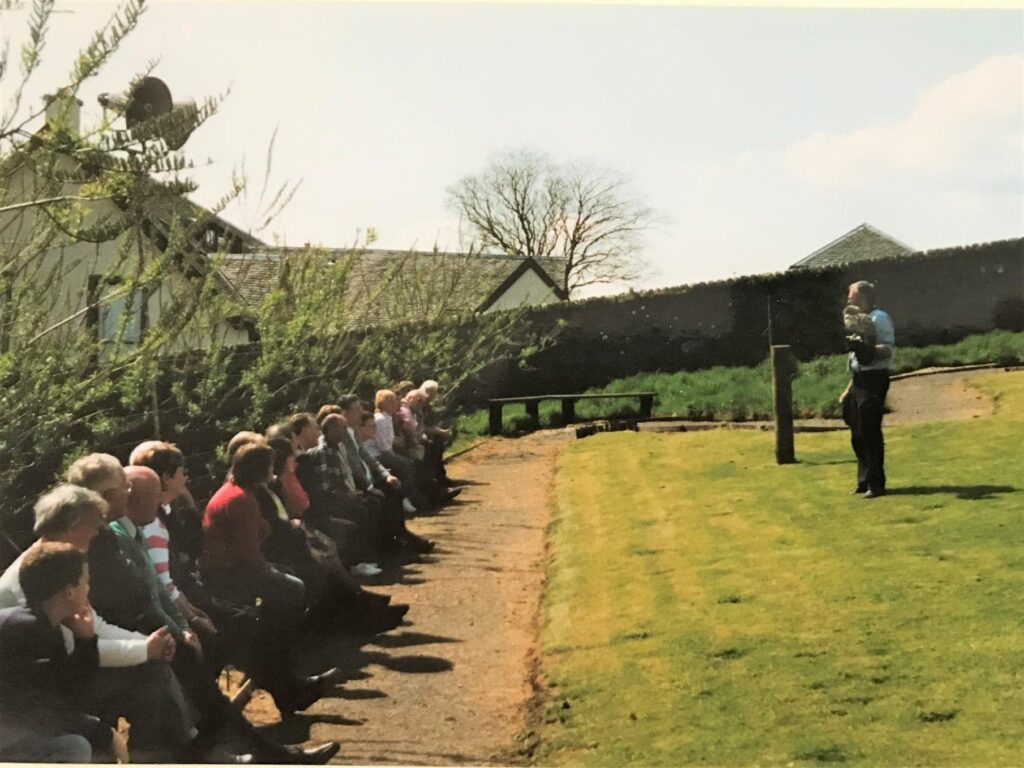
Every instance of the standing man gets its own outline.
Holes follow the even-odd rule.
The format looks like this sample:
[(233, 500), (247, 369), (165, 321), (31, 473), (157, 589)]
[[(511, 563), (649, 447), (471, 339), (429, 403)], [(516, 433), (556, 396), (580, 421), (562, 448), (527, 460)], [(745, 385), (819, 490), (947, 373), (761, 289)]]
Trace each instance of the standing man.
[(889, 375), (895, 343), (895, 333), (892, 321), (888, 314), (875, 306), (876, 297), (875, 286), (865, 280), (849, 285), (848, 304), (855, 305), (870, 316), (875, 328), (875, 346), (865, 354), (859, 351), (849, 353), (848, 368), (851, 374), (851, 381), (838, 399), (843, 406), (844, 419), (851, 429), (851, 442), (858, 461), (857, 486), (852, 492), (870, 499), (885, 495), (886, 479), (884, 468), (884, 441), (882, 433), (882, 422), (885, 399), (889, 386)]

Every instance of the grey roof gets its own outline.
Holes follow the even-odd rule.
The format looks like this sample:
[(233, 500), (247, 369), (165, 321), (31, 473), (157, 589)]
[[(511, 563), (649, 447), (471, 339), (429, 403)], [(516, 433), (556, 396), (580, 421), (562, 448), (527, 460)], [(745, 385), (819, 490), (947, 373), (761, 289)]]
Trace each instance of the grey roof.
[(244, 254), (223, 254), (219, 266), (220, 271), (250, 310), (258, 307), (267, 293), (280, 286), (289, 267), (309, 259), (315, 259), (315, 269), (345, 269), (344, 294), (347, 322), (352, 327), (374, 327), (412, 320), (430, 320), (463, 315), (485, 310), (524, 270), (533, 268), (562, 296), (556, 282), (533, 260), (515, 256), (366, 249), (359, 250), (279, 248)]
[(821, 268), (851, 263), (898, 257), (915, 252), (912, 247), (869, 225), (864, 223), (795, 263), (789, 268)]

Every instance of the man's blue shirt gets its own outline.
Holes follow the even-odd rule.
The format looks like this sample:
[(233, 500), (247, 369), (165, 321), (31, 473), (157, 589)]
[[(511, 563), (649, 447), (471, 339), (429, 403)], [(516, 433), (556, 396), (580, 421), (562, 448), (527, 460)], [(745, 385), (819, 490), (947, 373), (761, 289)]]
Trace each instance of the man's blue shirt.
[(876, 308), (869, 313), (875, 327), (876, 343), (886, 345), (892, 354), (884, 359), (875, 359), (870, 365), (864, 365), (859, 362), (853, 352), (849, 353), (848, 369), (854, 373), (877, 370), (887, 370), (891, 369), (893, 357), (895, 353), (895, 332), (893, 323), (889, 315), (882, 310)]

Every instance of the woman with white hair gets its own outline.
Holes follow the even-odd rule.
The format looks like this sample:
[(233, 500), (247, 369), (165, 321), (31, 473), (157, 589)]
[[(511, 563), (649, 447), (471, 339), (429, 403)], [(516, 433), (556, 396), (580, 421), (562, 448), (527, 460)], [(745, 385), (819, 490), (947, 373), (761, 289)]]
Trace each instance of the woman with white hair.
[(444, 460), (444, 450), (452, 436), (451, 430), (440, 425), (438, 416), (432, 404), (439, 391), (438, 382), (428, 379), (422, 383), (419, 389), (425, 396), (420, 408), (424, 437), (424, 464), (427, 470), (442, 487), (450, 487), (454, 484), (447, 475)]
[(396, 449), (402, 454), (416, 462), (422, 461), (425, 453), (423, 427), (419, 415), (420, 406), (425, 402), (426, 398), (422, 390), (412, 389), (401, 400), (396, 416), (396, 434), (400, 432), (402, 440), (400, 446), (396, 440)]

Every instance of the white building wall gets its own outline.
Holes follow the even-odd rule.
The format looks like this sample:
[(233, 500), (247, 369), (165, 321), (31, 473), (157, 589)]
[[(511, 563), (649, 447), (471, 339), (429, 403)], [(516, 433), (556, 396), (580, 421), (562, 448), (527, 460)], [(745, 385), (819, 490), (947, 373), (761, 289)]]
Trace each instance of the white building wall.
[(555, 292), (533, 269), (525, 272), (495, 301), (483, 311), (487, 312), (519, 308), (525, 305), (536, 306), (555, 302), (560, 299)]
[[(89, 275), (105, 275), (117, 265), (116, 273), (132, 274), (138, 270), (138, 253), (135, 245), (125, 257), (118, 257), (119, 244), (116, 240), (99, 243), (77, 242), (51, 247), (38, 256), (30, 254), (35, 209), (27, 208), (0, 216), (0, 257), (0, 264), (20, 264), (14, 285), (24, 281), (44, 289), (40, 298), (49, 317), (47, 325), (61, 324), (51, 332), (58, 337), (69, 337), (84, 327)], [(169, 352), (208, 348), (214, 344), (233, 346), (249, 343), (247, 332), (222, 321), (212, 326), (201, 306), (195, 313), (192, 320), (168, 345)], [(171, 306), (174, 295), (189, 291), (192, 287), (182, 273), (171, 273), (158, 290), (149, 296), (147, 311), (150, 326), (157, 325), (165, 307)], [(33, 197), (33, 175), (21, 168), (4, 190), (4, 205)], [(114, 220), (124, 214), (112, 201), (100, 200), (89, 203), (83, 225), (88, 226), (104, 219)], [(144, 243), (146, 261), (157, 254), (149, 240)], [(99, 290), (102, 297), (113, 289), (104, 284)]]

